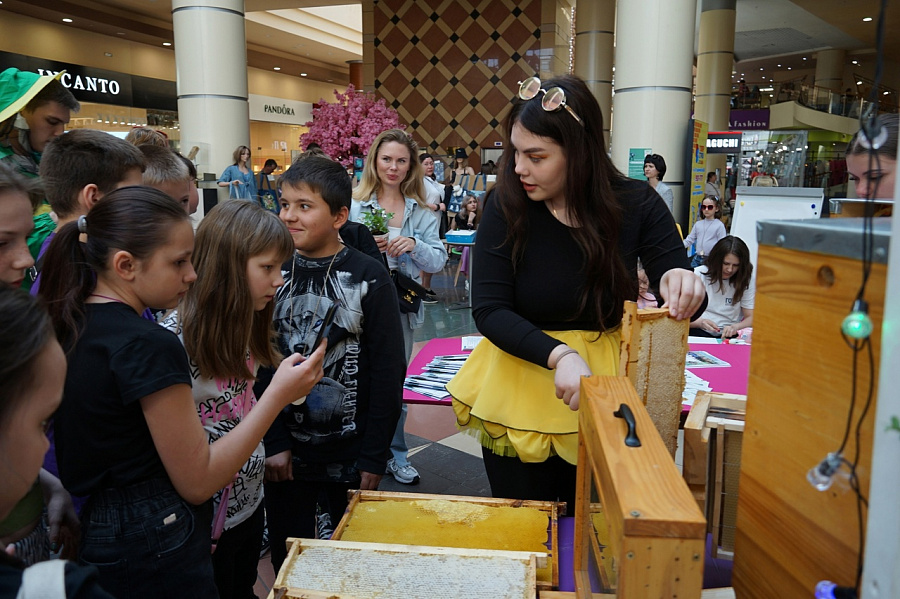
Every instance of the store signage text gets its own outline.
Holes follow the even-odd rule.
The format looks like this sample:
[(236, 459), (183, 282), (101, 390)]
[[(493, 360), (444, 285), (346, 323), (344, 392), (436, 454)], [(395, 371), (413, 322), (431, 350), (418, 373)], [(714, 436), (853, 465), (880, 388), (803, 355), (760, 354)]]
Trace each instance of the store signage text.
[(282, 115), (295, 116), (295, 112), (294, 109), (285, 105), (279, 106), (273, 106), (268, 104), (264, 104), (264, 112), (269, 113), (273, 113)]
[(736, 130), (765, 130), (769, 128), (769, 113), (768, 109), (756, 109), (754, 110), (731, 110), (729, 120), (729, 129)]
[(707, 143), (707, 152), (713, 154), (717, 153), (732, 154), (740, 152), (742, 135), (741, 132), (709, 132)]
[[(77, 90), (107, 93), (118, 96), (121, 91), (121, 87), (118, 81), (102, 78), (76, 75), (66, 72), (60, 78), (60, 82), (67, 88), (71, 88)], [(60, 72), (43, 69), (37, 69), (38, 74), (43, 76), (47, 75), (51, 76), (55, 76)]]
[(271, 122), (302, 126), (312, 119), (312, 104), (307, 102), (261, 95), (250, 93), (248, 96), (249, 114), (251, 121)]
[(176, 85), (174, 81), (163, 80), (98, 68), (50, 60), (0, 51), (0, 71), (12, 67), (46, 76), (55, 76), (61, 73), (60, 82), (71, 91), (78, 101), (140, 108), (177, 111)]

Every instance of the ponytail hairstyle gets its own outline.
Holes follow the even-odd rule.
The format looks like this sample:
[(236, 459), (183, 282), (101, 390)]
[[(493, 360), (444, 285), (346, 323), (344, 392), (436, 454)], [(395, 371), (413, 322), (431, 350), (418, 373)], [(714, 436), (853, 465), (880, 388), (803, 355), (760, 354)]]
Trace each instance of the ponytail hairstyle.
[[(603, 119), (599, 104), (582, 79), (571, 75), (563, 75), (541, 83), (546, 91), (558, 85), (565, 91), (567, 104), (584, 122), (579, 124), (565, 109), (547, 113), (542, 107), (542, 93), (528, 101), (515, 96), (505, 121), (505, 141), (495, 188), (496, 199), (507, 223), (507, 242), (511, 245), (514, 271), (522, 259), (529, 235), (541, 232), (528, 230), (527, 207), (531, 204), (516, 173), (516, 150), (511, 141), (512, 128), (517, 124), (533, 134), (551, 140), (560, 146), (565, 156), (565, 171), (558, 175), (565, 178), (564, 192), (567, 212), (580, 226), (570, 230), (584, 258), (584, 285), (579, 291), (579, 309), (576, 318), (588, 315), (601, 333), (607, 329), (603, 322), (621, 321), (624, 301), (635, 299), (638, 288), (634, 273), (629, 273), (619, 252), (619, 241), (623, 218), (621, 205), (614, 192), (627, 179), (616, 169), (608, 155), (603, 134)], [(489, 194), (489, 201), (493, 201), (493, 194)]]
[(36, 300), (25, 291), (0, 284), (0, 431), (4, 431), (9, 423), (10, 414), (29, 398), (28, 391), (36, 382), (41, 375), (35, 371), (35, 359), (53, 338), (53, 330), (49, 316)]
[(729, 235), (723, 238), (716, 243), (708, 255), (706, 263), (708, 277), (712, 285), (718, 284), (719, 292), (724, 292), (724, 281), (722, 274), (724, 260), (728, 254), (732, 254), (740, 261), (736, 272), (728, 279), (734, 287), (735, 292), (733, 300), (735, 304), (739, 303), (744, 293), (749, 287), (751, 280), (753, 269), (750, 259), (750, 250), (744, 241), (738, 237)]
[[(57, 338), (68, 352), (74, 347), (83, 325), (85, 300), (96, 289), (97, 276), (108, 270), (111, 257), (118, 251), (128, 251), (138, 260), (145, 260), (166, 243), (173, 225), (190, 220), (182, 205), (163, 192), (146, 186), (131, 186), (114, 190), (98, 201), (87, 215), (62, 227), (48, 247), (42, 272), (40, 295), (45, 299)], [(82, 233), (87, 239), (83, 242), (79, 239)]]
[(247, 267), (249, 259), (268, 252), (275, 252), (276, 268), (290, 259), (294, 248), (290, 232), (277, 216), (254, 203), (237, 201), (219, 204), (206, 215), (198, 228), (192, 262), (198, 277), (180, 304), (179, 312), (185, 349), (205, 378), (254, 380), (254, 376), (247, 364), (247, 350), (257, 363), (266, 366), (275, 366), (282, 359), (274, 345), (273, 302), (269, 302), (262, 311), (254, 310), (247, 277)]

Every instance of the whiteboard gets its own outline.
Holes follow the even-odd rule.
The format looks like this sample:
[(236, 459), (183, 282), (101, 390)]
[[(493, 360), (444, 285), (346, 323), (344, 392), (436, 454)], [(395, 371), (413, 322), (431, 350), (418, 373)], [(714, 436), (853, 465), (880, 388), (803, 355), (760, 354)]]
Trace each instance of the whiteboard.
[(756, 187), (738, 186), (736, 190), (736, 198), (730, 234), (740, 238), (747, 244), (754, 269), (753, 274), (754, 281), (758, 271), (757, 262), (758, 251), (757, 232), (757, 222), (767, 220), (815, 219), (821, 217), (824, 203), (824, 190), (820, 188)]

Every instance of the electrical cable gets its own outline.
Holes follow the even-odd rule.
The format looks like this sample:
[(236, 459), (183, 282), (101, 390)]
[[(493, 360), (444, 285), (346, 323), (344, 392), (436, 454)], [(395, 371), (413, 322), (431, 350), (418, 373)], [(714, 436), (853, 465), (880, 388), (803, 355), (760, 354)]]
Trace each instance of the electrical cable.
[[(878, 125), (877, 118), (878, 96), (884, 68), (884, 31), (887, 0), (881, 0), (876, 33), (876, 59), (874, 83), (870, 95), (870, 107), (860, 111), (860, 144), (868, 150), (868, 174), (862, 232), (862, 275), (860, 284), (851, 312), (862, 312), (868, 317), (865, 295), (872, 268), (874, 245), (874, 223), (875, 197), (880, 179), (881, 165), (879, 150), (887, 137)], [(860, 352), (865, 348), (868, 359), (868, 385), (865, 402), (856, 422), (854, 440), (854, 455), (852, 461), (840, 458), (850, 471), (849, 484), (856, 496), (859, 546), (855, 584), (852, 589), (842, 588), (856, 595), (860, 590), (863, 572), (866, 534), (864, 513), (868, 508), (868, 502), (861, 489), (857, 468), (859, 464), (861, 429), (870, 409), (874, 395), (875, 375), (874, 357), (871, 340), (868, 334), (861, 338), (850, 338), (842, 328), (842, 336), (852, 351), (851, 397), (844, 434), (837, 455), (842, 456), (848, 442), (857, 398), (858, 360)]]

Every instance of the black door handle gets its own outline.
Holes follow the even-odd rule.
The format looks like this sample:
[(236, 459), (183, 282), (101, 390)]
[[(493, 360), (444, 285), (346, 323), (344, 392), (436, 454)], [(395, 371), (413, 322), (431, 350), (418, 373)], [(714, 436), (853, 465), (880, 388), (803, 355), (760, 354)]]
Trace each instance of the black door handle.
[(627, 404), (622, 403), (617, 411), (615, 411), (613, 415), (618, 418), (623, 418), (626, 422), (628, 429), (625, 439), (625, 445), (631, 447), (641, 447), (641, 443), (636, 432), (636, 422), (633, 412)]

